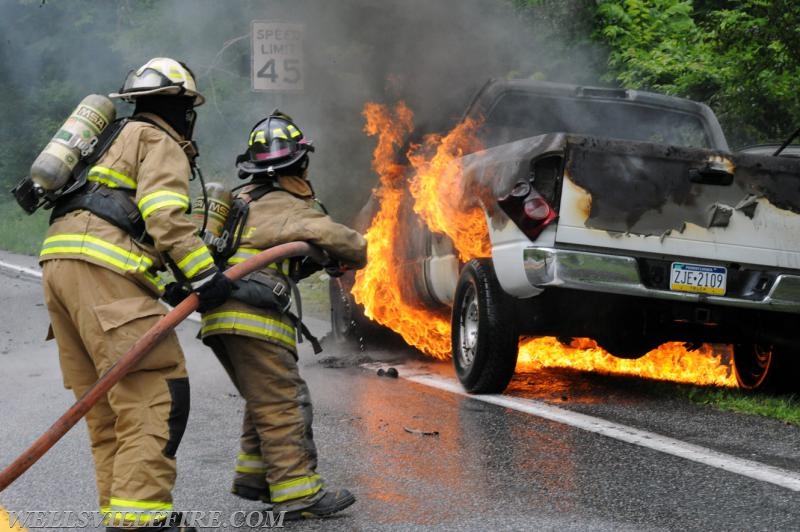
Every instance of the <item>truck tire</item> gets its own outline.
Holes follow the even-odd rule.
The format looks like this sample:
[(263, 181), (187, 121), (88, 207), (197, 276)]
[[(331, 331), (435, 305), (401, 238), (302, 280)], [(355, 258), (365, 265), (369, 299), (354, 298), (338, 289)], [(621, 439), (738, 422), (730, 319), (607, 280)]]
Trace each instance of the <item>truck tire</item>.
[(787, 347), (748, 343), (733, 345), (733, 367), (739, 388), (748, 391), (756, 391), (768, 393), (795, 393), (800, 391), (800, 363)]
[(356, 321), (358, 309), (352, 296), (344, 286), (339, 278), (332, 278), (329, 283), (329, 291), (331, 310), (331, 328), (333, 337), (339, 341), (351, 340), (356, 338)]
[(468, 393), (500, 393), (505, 389), (513, 376), (517, 360), (519, 335), (517, 323), (513, 311), (513, 300), (500, 288), (490, 261), (486, 259), (473, 259), (464, 266), (457, 285), (451, 320), (451, 343), (454, 367), (459, 380)]
[(384, 347), (388, 345), (405, 345), (400, 336), (390, 329), (381, 325), (365, 316), (363, 307), (355, 301), (350, 291), (352, 283), (346, 276), (336, 278), (331, 278), (329, 284), (331, 331), (331, 338), (338, 343), (345, 343), (356, 344), (361, 352), (373, 345)]

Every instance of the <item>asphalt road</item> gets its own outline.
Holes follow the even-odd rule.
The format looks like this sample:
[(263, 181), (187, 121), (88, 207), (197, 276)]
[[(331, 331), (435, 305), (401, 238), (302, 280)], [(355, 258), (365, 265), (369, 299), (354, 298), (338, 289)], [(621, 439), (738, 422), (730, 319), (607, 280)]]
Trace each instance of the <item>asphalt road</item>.
[[(320, 454), (320, 471), (330, 485), (349, 487), (357, 496), (357, 503), (333, 519), (285, 524), (290, 530), (470, 530), (637, 531), (664, 530), (775, 531), (800, 530), (800, 429), (777, 422), (721, 412), (675, 400), (667, 400), (626, 387), (626, 381), (555, 372), (517, 376), (507, 394), (480, 400), (458, 393), (449, 364), (430, 361), (394, 346), (360, 352), (357, 347), (326, 343), (325, 352), (316, 356), (302, 343), (301, 372), (310, 384), (315, 410), (314, 430)], [(0, 468), (11, 462), (74, 402), (71, 394), (62, 387), (54, 344), (44, 340), (48, 322), (37, 278), (0, 268), (0, 381), (2, 424)], [(218, 512), (224, 522), (237, 512), (260, 510), (262, 505), (240, 500), (228, 493), (237, 446), (242, 403), (213, 355), (195, 338), (197, 323), (186, 320), (178, 329), (190, 372), (192, 405), (188, 429), (178, 454), (179, 477), (174, 496), (178, 510)], [(82, 421), (0, 496), (0, 505), (11, 511), (95, 511), (93, 472), (85, 426)], [(36, 270), (33, 259), (0, 253), (0, 261)], [(379, 377), (375, 368), (398, 367), (400, 378)], [(309, 324), (316, 334), (325, 334), (327, 322), (311, 318)]]

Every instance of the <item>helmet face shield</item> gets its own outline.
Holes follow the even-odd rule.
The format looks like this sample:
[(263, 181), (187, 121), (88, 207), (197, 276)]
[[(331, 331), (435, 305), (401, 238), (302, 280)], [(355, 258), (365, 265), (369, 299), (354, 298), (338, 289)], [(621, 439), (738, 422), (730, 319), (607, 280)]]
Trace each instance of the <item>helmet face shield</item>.
[(123, 93), (135, 90), (149, 90), (175, 86), (175, 83), (162, 73), (152, 68), (144, 68), (139, 70), (131, 70), (128, 74), (121, 90)]
[(257, 161), (265, 161), (278, 159), (289, 155), (296, 150), (295, 143), (286, 139), (276, 138), (272, 138), (268, 144), (262, 141), (257, 141), (250, 145), (250, 149), (253, 159)]

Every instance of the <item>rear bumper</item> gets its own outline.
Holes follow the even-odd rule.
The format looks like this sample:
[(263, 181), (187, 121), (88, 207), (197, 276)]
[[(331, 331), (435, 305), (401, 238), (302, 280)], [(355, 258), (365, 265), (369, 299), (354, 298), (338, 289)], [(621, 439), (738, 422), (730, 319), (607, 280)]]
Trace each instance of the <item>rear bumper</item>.
[(531, 287), (542, 289), (550, 286), (614, 294), (635, 296), (668, 301), (694, 302), (744, 308), (796, 313), (800, 314), (800, 275), (778, 274), (768, 292), (761, 298), (757, 299), (678, 292), (648, 287), (643, 281), (638, 262), (632, 257), (561, 249), (528, 247), (523, 250), (523, 265), (526, 278)]

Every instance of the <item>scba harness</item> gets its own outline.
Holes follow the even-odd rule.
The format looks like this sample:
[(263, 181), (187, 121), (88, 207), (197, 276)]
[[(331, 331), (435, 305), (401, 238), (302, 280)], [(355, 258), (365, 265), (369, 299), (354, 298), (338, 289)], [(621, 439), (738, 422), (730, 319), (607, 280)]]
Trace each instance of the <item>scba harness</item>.
[[(302, 321), (302, 307), (300, 294), (296, 282), (311, 273), (309, 266), (310, 259), (289, 260), (288, 272), (281, 271), (280, 264), (274, 264), (267, 268), (274, 271), (269, 272), (262, 270), (250, 273), (236, 282), (237, 288), (230, 297), (255, 307), (270, 310), (275, 310), (285, 315), (291, 320), (298, 332), (297, 338), (300, 343), (305, 337), (311, 344), (315, 354), (321, 353), (322, 348), (318, 340)], [(262, 183), (249, 183), (238, 188), (253, 184), (255, 187), (239, 194), (233, 199), (227, 219), (223, 225), (219, 236), (207, 233), (201, 236), (208, 245), (220, 270), (225, 270), (239, 249), (249, 213), (251, 203), (274, 191), (282, 191), (290, 193), (273, 180), (269, 180)], [(296, 315), (290, 311), (293, 299), (297, 309)], [(321, 265), (313, 270), (322, 269)]]
[(30, 178), (23, 179), (12, 191), (21, 207), (30, 214), (41, 208), (52, 209), (49, 222), (52, 226), (55, 220), (75, 210), (86, 210), (123, 230), (135, 240), (142, 243), (151, 244), (153, 239), (147, 234), (143, 217), (134, 199), (135, 190), (111, 187), (97, 181), (89, 180), (88, 175), (95, 164), (108, 150), (124, 127), (131, 121), (140, 121), (160, 127), (155, 122), (139, 117), (125, 117), (114, 121), (98, 136), (94, 149), (90, 155), (81, 158), (77, 163), (68, 182), (59, 190), (42, 192), (36, 188)]

